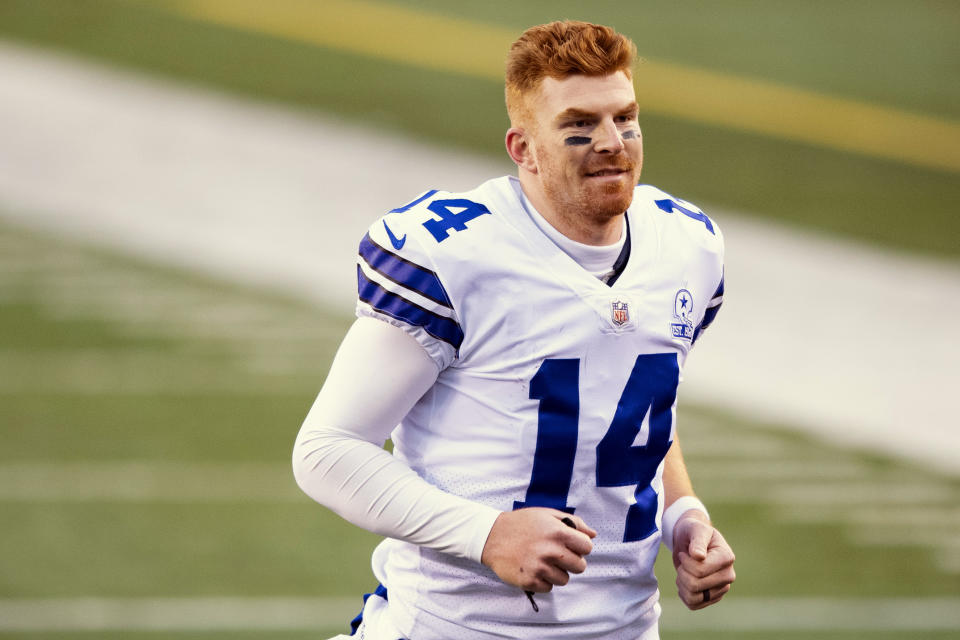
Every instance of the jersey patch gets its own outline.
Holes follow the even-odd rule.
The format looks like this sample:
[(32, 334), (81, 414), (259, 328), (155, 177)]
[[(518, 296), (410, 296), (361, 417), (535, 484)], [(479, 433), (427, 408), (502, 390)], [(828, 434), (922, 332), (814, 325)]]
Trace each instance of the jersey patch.
[(686, 289), (680, 289), (676, 294), (674, 301), (674, 319), (678, 321), (671, 324), (671, 328), (673, 337), (685, 340), (692, 341), (694, 332), (694, 325), (691, 318), (693, 311), (693, 298), (691, 293)]
[(614, 324), (619, 327), (629, 322), (630, 317), (629, 312), (629, 305), (628, 303), (618, 299), (611, 302), (611, 318)]

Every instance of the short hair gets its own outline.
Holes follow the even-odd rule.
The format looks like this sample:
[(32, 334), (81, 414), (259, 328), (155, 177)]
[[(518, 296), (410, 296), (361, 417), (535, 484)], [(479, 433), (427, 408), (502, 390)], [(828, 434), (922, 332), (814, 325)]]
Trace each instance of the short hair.
[(607, 26), (578, 21), (564, 20), (535, 26), (526, 30), (512, 45), (507, 58), (505, 90), (507, 111), (512, 121), (524, 111), (524, 96), (537, 88), (545, 77), (560, 79), (576, 74), (600, 76), (622, 71), (631, 79), (637, 48), (630, 39)]

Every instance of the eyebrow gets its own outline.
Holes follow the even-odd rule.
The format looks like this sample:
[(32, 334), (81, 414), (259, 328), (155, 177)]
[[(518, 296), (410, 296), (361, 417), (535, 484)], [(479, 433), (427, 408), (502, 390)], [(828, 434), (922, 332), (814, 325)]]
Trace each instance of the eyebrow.
[(558, 123), (572, 120), (587, 119), (596, 117), (595, 113), (576, 108), (568, 108), (559, 114), (555, 119)]
[[(597, 113), (573, 107), (571, 107), (558, 114), (555, 120), (559, 125), (572, 120), (587, 119), (591, 119), (597, 117)], [(632, 102), (616, 112), (616, 116), (625, 115), (633, 115), (637, 114), (639, 107), (637, 101)]]
[(618, 112), (617, 115), (637, 115), (639, 111), (639, 106), (637, 102), (633, 101)]

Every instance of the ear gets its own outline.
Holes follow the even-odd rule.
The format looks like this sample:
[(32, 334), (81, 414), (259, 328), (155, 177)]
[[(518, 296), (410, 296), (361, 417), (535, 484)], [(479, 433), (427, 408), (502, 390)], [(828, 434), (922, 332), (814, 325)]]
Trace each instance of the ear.
[(516, 127), (512, 127), (506, 132), (505, 143), (507, 151), (511, 158), (520, 168), (525, 170), (534, 174), (538, 172), (536, 160), (528, 134), (524, 129)]

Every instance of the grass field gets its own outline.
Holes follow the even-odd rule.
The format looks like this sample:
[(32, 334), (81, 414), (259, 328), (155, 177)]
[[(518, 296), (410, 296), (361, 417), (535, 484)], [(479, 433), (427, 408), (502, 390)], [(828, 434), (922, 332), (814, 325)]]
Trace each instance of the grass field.
[[(267, 292), (244, 289), (132, 261), (6, 226), (0, 228), (0, 296), (4, 305), (0, 376), (0, 420), (4, 426), (4, 445), (0, 452), (0, 607), (59, 599), (60, 606), (18, 633), (0, 618), (1, 637), (300, 638), (341, 630), (372, 583), (367, 557), (376, 539), (348, 525), (299, 494), (288, 467), (291, 443), (348, 320)], [(750, 610), (784, 611), (754, 631), (732, 618), (714, 622), (732, 638), (885, 638), (869, 620), (873, 601), (932, 606), (934, 623), (901, 616), (911, 638), (945, 638), (956, 620), (956, 594), (960, 592), (960, 483), (893, 461), (830, 447), (768, 426), (737, 421), (702, 406), (681, 411), (681, 428), (694, 480), (729, 540), (740, 551), (737, 586), (729, 598)], [(198, 615), (210, 629), (204, 630), (186, 614), (166, 622), (166, 629), (136, 634), (150, 618), (68, 617), (65, 605), (83, 598), (119, 599), (134, 611), (149, 600), (174, 597), (212, 604)], [(695, 638), (711, 619), (680, 611), (672, 594), (672, 569), (660, 566), (667, 608), (663, 638)], [(245, 610), (258, 621), (243, 632), (217, 628), (215, 612), (226, 606), (208, 598), (255, 598)], [(303, 615), (303, 598), (316, 599), (301, 627), (271, 617), (265, 603), (302, 599), (294, 610)], [(822, 607), (850, 601), (849, 615), (872, 631), (830, 630), (830, 614)], [(825, 616), (813, 633), (801, 625)], [(84, 624), (101, 625), (101, 631), (80, 632)]]
[[(268, 291), (243, 288), (0, 223), (0, 614), (0, 638), (60, 639), (317, 638), (344, 631), (373, 582), (368, 555), (377, 540), (312, 503), (294, 486), (289, 460), (293, 439), (350, 319)], [(930, 640), (960, 637), (960, 481), (906, 463), (833, 446), (707, 407), (681, 405), (680, 429), (695, 485), (738, 555), (738, 581), (724, 606), (699, 613), (684, 612), (673, 594), (672, 569), (661, 556), (665, 640), (711, 637), (723, 640), (912, 638)], [(592, 3), (589, 15), (576, 2), (446, 3), (434, 0), (362, 4), (440, 16), (478, 33), (501, 32), (559, 16), (611, 22), (634, 37), (650, 59), (809, 91), (956, 123), (958, 116), (959, 9), (950, 2), (700, 2)], [(108, 62), (262, 99), (318, 109), (483, 153), (500, 154), (504, 118), (498, 82), (474, 75), (434, 69), (393, 59), (390, 47), (376, 56), (220, 23), (185, 12), (203, 2), (116, 0), (6, 0), (0, 4), (0, 37), (72, 51)], [(960, 180), (955, 172), (783, 137), (661, 112), (644, 115), (648, 181), (701, 202), (905, 250), (955, 259), (960, 256)]]

